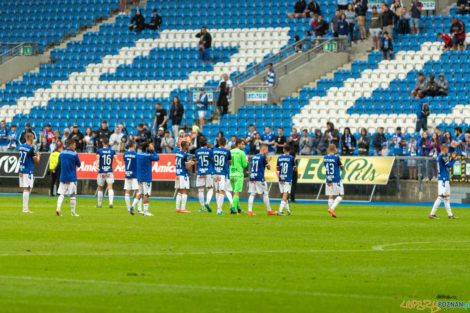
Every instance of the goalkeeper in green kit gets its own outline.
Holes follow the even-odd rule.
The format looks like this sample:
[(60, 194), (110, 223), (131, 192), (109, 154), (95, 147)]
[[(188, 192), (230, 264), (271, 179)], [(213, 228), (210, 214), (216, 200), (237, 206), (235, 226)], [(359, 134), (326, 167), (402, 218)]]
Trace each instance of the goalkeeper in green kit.
[(232, 207), (231, 210), (231, 214), (237, 214), (242, 212), (240, 208), (239, 196), (243, 189), (244, 178), (244, 174), (243, 169), (247, 167), (247, 158), (245, 153), (243, 150), (245, 147), (245, 142), (241, 139), (237, 139), (236, 142), (235, 148), (231, 150), (231, 158), (232, 162), (230, 168), (230, 180), (232, 188), (234, 194)]

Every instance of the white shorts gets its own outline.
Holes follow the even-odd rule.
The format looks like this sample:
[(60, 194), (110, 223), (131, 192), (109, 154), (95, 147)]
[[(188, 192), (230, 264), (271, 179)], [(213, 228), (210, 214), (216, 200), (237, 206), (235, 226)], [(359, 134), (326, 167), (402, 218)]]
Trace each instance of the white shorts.
[(177, 176), (175, 182), (175, 188), (178, 189), (190, 189), (190, 181), (188, 176)]
[(207, 111), (198, 111), (198, 117), (201, 118), (205, 118), (206, 114)]
[(291, 192), (291, 184), (292, 186), (291, 182), (279, 182), (279, 187), (281, 195), (282, 194), (286, 193), (290, 194)]
[(138, 190), (139, 188), (138, 183), (136, 178), (129, 178), (131, 179), (126, 178), (125, 181), (124, 186), (124, 190)]
[(104, 183), (110, 184), (114, 183), (114, 178), (113, 173), (98, 173), (97, 182), (98, 186), (102, 187), (106, 184)]
[(75, 182), (67, 183), (63, 183), (61, 182), (57, 191), (58, 194), (63, 195), (76, 195), (77, 193), (77, 186)]
[(381, 33), (382, 30), (379, 28), (370, 28), (369, 31), (370, 31), (370, 35), (373, 37), (379, 37)]
[(152, 183), (150, 182), (139, 182), (138, 185), (138, 189), (140, 194), (144, 196), (150, 196), (151, 194), (152, 187)]
[(212, 175), (197, 175), (196, 184), (197, 187), (201, 187), (212, 188), (214, 184), (213, 183), (213, 179)]
[(438, 195), (441, 196), (450, 196), (450, 185), (449, 181), (443, 181), (439, 180), (438, 183)]
[(259, 194), (268, 194), (268, 190), (266, 182), (256, 181), (250, 181), (248, 190), (250, 194), (254, 194), (252, 193)]
[[(228, 180), (225, 175), (213, 175), (213, 184), (216, 192), (217, 191), (225, 191), (226, 189), (226, 181)], [(230, 185), (230, 182), (229, 183)]]
[(34, 178), (33, 174), (21, 174), (20, 172), (19, 177), (19, 187), (22, 188), (31, 188), (32, 190), (34, 183)]
[(227, 192), (231, 192), (233, 191), (230, 179), (229, 177), (225, 177), (225, 191)]
[(331, 196), (344, 195), (344, 188), (342, 182), (338, 182), (340, 183), (331, 183), (331, 185), (329, 187), (327, 183), (326, 186), (326, 190), (325, 188), (326, 193), (324, 193), (328, 196)]

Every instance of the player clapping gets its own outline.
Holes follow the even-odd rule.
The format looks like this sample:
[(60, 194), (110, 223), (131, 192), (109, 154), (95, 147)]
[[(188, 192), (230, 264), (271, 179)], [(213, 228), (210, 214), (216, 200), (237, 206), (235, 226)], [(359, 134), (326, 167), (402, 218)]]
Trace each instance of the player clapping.
[(290, 153), (290, 146), (284, 146), (283, 149), (284, 154), (278, 157), (277, 162), (277, 169), (279, 173), (279, 187), (282, 198), (280, 207), (278, 215), (284, 215), (283, 210), (285, 208), (288, 216), (291, 214), (288, 201), (291, 190), (292, 179), (295, 166), (295, 159)]
[[(213, 159), (212, 150), (207, 147), (207, 140), (204, 138), (202, 138), (200, 144), (201, 148), (197, 149), (195, 153), (196, 158), (197, 162), (197, 176), (196, 185), (198, 189), (198, 195), (201, 207), (200, 213), (204, 213), (206, 208), (209, 213), (212, 212), (210, 206), (210, 202), (212, 198), (213, 194), (213, 181), (212, 177), (213, 163), (212, 165)], [(204, 188), (208, 188), (207, 195), (207, 199), (205, 202), (204, 192)]]
[(114, 196), (113, 185), (114, 181), (113, 170), (113, 163), (114, 159), (120, 167), (122, 165), (114, 151), (110, 148), (109, 143), (109, 139), (105, 137), (102, 141), (104, 147), (97, 152), (97, 158), (95, 164), (95, 168), (97, 168), (99, 173), (97, 178), (98, 190), (97, 196), (98, 200), (97, 208), (101, 208), (104, 191), (104, 187), (106, 183), (108, 188), (109, 202), (109, 208), (113, 208), (113, 202)]
[(330, 144), (328, 148), (328, 155), (324, 157), (324, 165), (326, 173), (326, 195), (329, 196), (328, 204), (329, 208), (328, 211), (332, 216), (332, 217), (336, 218), (335, 209), (337, 207), (344, 197), (344, 189), (343, 185), (341, 181), (341, 172), (344, 168), (338, 155), (336, 155), (336, 147), (334, 144)]
[(190, 189), (190, 183), (189, 178), (188, 171), (195, 163), (194, 161), (188, 160), (187, 153), (189, 149), (189, 142), (185, 141), (181, 141), (181, 150), (178, 151), (175, 157), (176, 172), (176, 176), (175, 187), (177, 189), (176, 206), (176, 213), (191, 213), (190, 211), (186, 210), (186, 206), (188, 194), (188, 190)]
[(71, 213), (72, 216), (79, 216), (76, 212), (77, 177), (76, 168), (81, 166), (78, 154), (75, 152), (76, 146), (76, 140), (67, 140), (66, 145), (66, 149), (60, 153), (59, 159), (60, 167), (61, 165), (60, 182), (59, 187), (57, 192), (59, 195), (57, 202), (56, 214), (61, 217), (61, 207), (64, 199), (66, 195), (70, 195), (70, 199)]
[(31, 133), (27, 133), (25, 140), (27, 142), (19, 147), (19, 161), (20, 165), (19, 172), (19, 184), (20, 188), (23, 188), (23, 213), (32, 213), (29, 209), (29, 198), (34, 182), (34, 178), (33, 174), (34, 170), (34, 163), (39, 163), (40, 158), (40, 154), (35, 151), (33, 146), (34, 142), (34, 135)]
[[(136, 143), (134, 140), (130, 140), (128, 144), (129, 149), (123, 155), (125, 166), (125, 180), (124, 184), (125, 196), (125, 201), (129, 214), (132, 206), (131, 203), (131, 195), (132, 191), (137, 191), (136, 198), (139, 194), (139, 187), (137, 179), (137, 160)], [(141, 206), (142, 201), (141, 200), (137, 202), (139, 207), (137, 212), (142, 213)]]

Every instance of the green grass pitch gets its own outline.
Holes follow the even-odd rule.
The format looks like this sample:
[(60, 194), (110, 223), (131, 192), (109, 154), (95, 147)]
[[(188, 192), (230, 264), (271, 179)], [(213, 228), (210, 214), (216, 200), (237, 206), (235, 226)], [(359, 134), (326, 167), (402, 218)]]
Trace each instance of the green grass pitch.
[(95, 209), (95, 199), (78, 198), (77, 212), (81, 217), (71, 217), (68, 199), (64, 201), (62, 218), (55, 215), (56, 198), (30, 197), (30, 207), (34, 214), (21, 214), (21, 197), (3, 196), (0, 200), (0, 312), (61, 312), (205, 312), (257, 312), (418, 312), (399, 307), (404, 300), (448, 299), (470, 301), (470, 220), (467, 208), (453, 208), (460, 220), (447, 220), (443, 206), (438, 211), (441, 220), (428, 220), (428, 207), (356, 205), (341, 204), (337, 209), (338, 219), (331, 219), (324, 204), (291, 204), (292, 216), (266, 216), (262, 203), (255, 203), (256, 216), (218, 216), (213, 213), (197, 213), (198, 202), (187, 202), (192, 214), (175, 214), (173, 201), (151, 201), (150, 208), (155, 217), (129, 216), (122, 199), (115, 200), (114, 210), (107, 208), (107, 199), (102, 209)]

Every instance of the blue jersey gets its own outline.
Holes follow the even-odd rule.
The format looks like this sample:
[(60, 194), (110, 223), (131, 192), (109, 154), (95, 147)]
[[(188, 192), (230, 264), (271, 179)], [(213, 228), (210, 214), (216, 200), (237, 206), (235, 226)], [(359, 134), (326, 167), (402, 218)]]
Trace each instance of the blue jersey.
[(160, 160), (159, 159), (159, 157), (155, 151), (151, 151), (153, 152), (139, 152), (137, 155), (136, 160), (137, 174), (137, 178), (138, 182), (151, 182), (152, 180), (152, 162)]
[(0, 146), (4, 146), (8, 145), (9, 141), (9, 139), (5, 137), (9, 137), (9, 132), (7, 128), (1, 128), (0, 126)]
[(211, 149), (205, 148), (200, 148), (196, 150), (195, 154), (197, 161), (197, 175), (208, 175), (212, 174), (213, 170), (213, 162), (212, 164), (213, 157), (213, 153)]
[(188, 174), (186, 167), (187, 157), (187, 153), (182, 150), (180, 150), (176, 153), (175, 157), (176, 175), (179, 176), (187, 176)]
[(213, 166), (214, 171), (213, 173), (217, 175), (224, 175), (226, 176), (230, 174), (229, 166), (229, 162), (231, 159), (231, 154), (229, 150), (225, 148), (215, 148), (213, 151)]
[(449, 161), (448, 155), (442, 154), (442, 153), (438, 155), (437, 160), (438, 180), (441, 181), (449, 181), (449, 169), (454, 165), (455, 161), (455, 159)]
[(107, 148), (103, 148), (98, 151), (99, 159), (99, 173), (112, 173), (113, 171), (113, 161), (115, 153), (113, 150), (108, 147)]
[(252, 166), (250, 176), (250, 181), (259, 181), (264, 182), (265, 180), (265, 169), (268, 164), (268, 162), (265, 156), (261, 154), (258, 154), (253, 157), (252, 162)]
[(395, 139), (395, 141), (391, 147), (392, 153), (392, 154), (399, 155), (406, 155), (407, 153), (407, 145), (402, 145), (401, 142), (406, 138), (402, 135), (399, 135), (395, 134), (391, 137)]
[(22, 144), (19, 149), (20, 156), (20, 164), (19, 173), (24, 174), (32, 174), (34, 170), (34, 162), (33, 158), (37, 155), (36, 154), (33, 147), (27, 144)]
[(69, 183), (76, 182), (77, 180), (76, 168), (81, 166), (81, 162), (80, 162), (78, 154), (74, 151), (69, 149), (66, 149), (60, 153), (59, 159), (60, 167), (60, 182), (65, 183)]
[[(461, 155), (462, 153), (462, 145), (457, 146), (459, 147), (454, 148), (449, 146), (449, 153), (451, 153), (455, 151), (457, 155)], [(465, 142), (465, 138), (463, 135), (459, 137), (457, 136), (455, 137), (454, 142), (460, 143)]]
[(136, 151), (132, 150), (129, 150), (123, 154), (123, 158), (125, 163), (125, 178), (130, 179), (138, 178), (137, 177), (137, 168), (136, 159), (137, 155)]
[(279, 170), (279, 181), (284, 182), (292, 182), (293, 170), (295, 163), (294, 165), (295, 160), (293, 156), (289, 155), (282, 155), (278, 157), (277, 162), (277, 166)]
[[(274, 133), (269, 133), (271, 134), (264, 133), (262, 137), (262, 141), (264, 141), (273, 142), (275, 137)], [(274, 145), (268, 145), (268, 152), (275, 152)]]
[(341, 168), (342, 164), (340, 159), (339, 156), (335, 155), (328, 155), (324, 157), (324, 165), (326, 173), (326, 182), (329, 183), (339, 183), (341, 180)]

